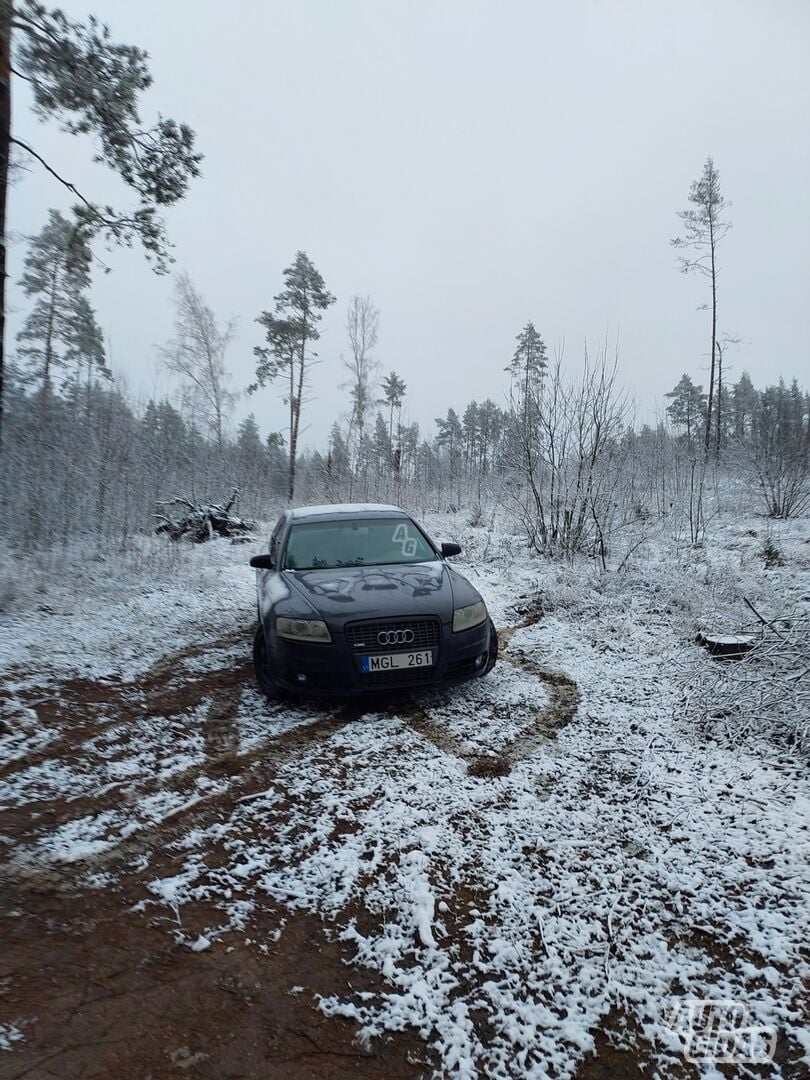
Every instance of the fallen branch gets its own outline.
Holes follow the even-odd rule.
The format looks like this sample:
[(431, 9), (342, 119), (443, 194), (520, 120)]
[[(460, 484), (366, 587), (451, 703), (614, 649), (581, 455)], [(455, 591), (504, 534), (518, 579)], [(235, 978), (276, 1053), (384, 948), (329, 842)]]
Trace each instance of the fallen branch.
[(188, 511), (180, 518), (173, 518), (161, 513), (154, 515), (157, 521), (155, 532), (159, 535), (166, 535), (173, 541), (185, 540), (195, 543), (203, 543), (217, 536), (230, 537), (235, 539), (244, 538), (256, 530), (256, 523), (252, 520), (240, 518), (230, 513), (238, 498), (238, 490), (235, 489), (226, 504), (200, 504), (196, 505), (186, 498), (178, 496), (170, 500), (158, 501), (158, 507), (183, 506)]
[(746, 605), (752, 612), (760, 623), (764, 626), (771, 629), (780, 637), (785, 641), (789, 640), (776, 628), (773, 622), (770, 622), (761, 615), (747, 597), (743, 597), (744, 602)]

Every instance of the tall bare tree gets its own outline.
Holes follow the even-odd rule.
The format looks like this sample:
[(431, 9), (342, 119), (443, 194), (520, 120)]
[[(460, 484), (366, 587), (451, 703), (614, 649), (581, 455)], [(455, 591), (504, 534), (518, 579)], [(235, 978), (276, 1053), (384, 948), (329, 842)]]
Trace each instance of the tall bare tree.
[(364, 296), (354, 295), (349, 302), (346, 327), (350, 351), (349, 358), (343, 358), (343, 363), (350, 376), (348, 384), (352, 403), (349, 427), (349, 446), (354, 449), (354, 460), (355, 470), (360, 467), (365, 438), (365, 429), (369, 410), (371, 406), (375, 377), (379, 364), (372, 358), (378, 340), (379, 312), (368, 295)]
[(710, 304), (701, 306), (711, 308), (710, 374), (707, 398), (704, 444), (706, 456), (709, 451), (717, 388), (717, 284), (719, 269), (717, 258), (717, 247), (731, 227), (731, 222), (723, 220), (723, 214), (729, 205), (720, 192), (719, 175), (712, 158), (707, 157), (701, 177), (690, 185), (689, 201), (693, 206), (677, 213), (684, 225), (684, 234), (670, 241), (675, 248), (687, 253), (679, 256), (679, 267), (683, 273), (698, 273), (709, 279), (711, 297)]
[(167, 368), (180, 377), (193, 411), (213, 435), (219, 452), (223, 450), (223, 430), (225, 421), (237, 396), (227, 388), (228, 377), (225, 366), (225, 353), (234, 336), (234, 321), (220, 326), (213, 312), (185, 272), (177, 276), (175, 287), (175, 330), (173, 338), (161, 351)]

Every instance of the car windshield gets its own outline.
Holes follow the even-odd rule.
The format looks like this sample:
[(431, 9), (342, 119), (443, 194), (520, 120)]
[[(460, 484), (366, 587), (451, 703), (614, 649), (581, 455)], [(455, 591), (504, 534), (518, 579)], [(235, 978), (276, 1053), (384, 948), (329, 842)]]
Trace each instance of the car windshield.
[(416, 563), (436, 560), (438, 556), (411, 520), (359, 520), (304, 523), (292, 526), (287, 544), (284, 568), (295, 570)]

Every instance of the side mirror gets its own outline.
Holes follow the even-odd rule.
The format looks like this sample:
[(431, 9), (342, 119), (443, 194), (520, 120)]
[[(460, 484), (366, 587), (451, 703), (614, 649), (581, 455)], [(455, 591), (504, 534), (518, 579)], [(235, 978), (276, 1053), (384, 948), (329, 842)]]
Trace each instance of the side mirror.
[(461, 554), (461, 546), (457, 543), (441, 543), (441, 555), (445, 558)]
[(275, 568), (273, 555), (267, 553), (253, 556), (250, 560), (250, 566), (255, 569), (268, 570), (272, 570)]

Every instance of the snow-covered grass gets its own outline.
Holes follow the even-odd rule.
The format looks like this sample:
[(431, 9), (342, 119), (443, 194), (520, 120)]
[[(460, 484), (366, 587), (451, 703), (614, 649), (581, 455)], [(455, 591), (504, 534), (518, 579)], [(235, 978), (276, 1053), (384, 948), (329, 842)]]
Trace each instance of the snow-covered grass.
[[(743, 596), (767, 617), (810, 614), (809, 524), (715, 519), (702, 550), (656, 535), (634, 553), (623, 572), (604, 574), (594, 562), (565, 566), (531, 558), (516, 538), (469, 527), (461, 516), (426, 521), (435, 539), (460, 539), (466, 552), (456, 563), (481, 589), (499, 626), (518, 625), (527, 602), (543, 616), (514, 632), (494, 676), (452, 694), (437, 694), (332, 724), (279, 759), (259, 792), (229, 800), (215, 820), (197, 822), (193, 808), (221, 793), (229, 778), (208, 778), (199, 742), (187, 731), (177, 753), (184, 783), (151, 783), (158, 754), (170, 781), (176, 769), (158, 730), (111, 727), (87, 739), (82, 765), (21, 766), (0, 798), (7, 805), (119, 781), (129, 786), (130, 805), (81, 815), (41, 833), (24, 858), (90, 863), (139, 831), (173, 817), (173, 871), (148, 878), (138, 910), (169, 909), (175, 937), (197, 951), (237, 933), (266, 951), (284, 930), (285, 911), (314, 911), (358, 964), (375, 970), (386, 982), (379, 992), (351, 990), (324, 995), (320, 986), (295, 987), (326, 1013), (352, 1017), (364, 1039), (407, 1028), (418, 1030), (438, 1056), (442, 1076), (572, 1077), (600, 1033), (633, 1049), (659, 1075), (683, 1075), (683, 1044), (666, 1023), (676, 1001), (687, 997), (738, 1000), (750, 1007), (753, 1023), (776, 1026), (789, 1066), (771, 1065), (771, 1074), (794, 1075), (810, 1062), (801, 980), (808, 977), (806, 913), (810, 906), (810, 782), (803, 758), (759, 732), (707, 732), (684, 710), (688, 689), (718, 664), (692, 642), (697, 628), (738, 629), (752, 620)], [(78, 659), (66, 649), (28, 669), (31, 684), (84, 671), (125, 677), (199, 638), (221, 640), (253, 614), (253, 580), (244, 567), (252, 549), (217, 542), (184, 554), (183, 565), (141, 595), (127, 572), (120, 590), (94, 596), (95, 617)], [(238, 751), (247, 755), (318, 719), (317, 710), (268, 711), (251, 691), (234, 704)], [(554, 734), (544, 727), (549, 688), (532, 674), (537, 667), (563, 672), (578, 684), (581, 705), (573, 720)], [(64, 584), (62, 624), (77, 650), (85, 602)], [(108, 655), (121, 601), (127, 612), (129, 645), (144, 642), (137, 656)], [(17, 611), (14, 636), (43, 644), (42, 614)], [(468, 756), (502, 755), (510, 764), (503, 775), (480, 776), (468, 768)], [(766, 534), (778, 545), (785, 565), (765, 568), (762, 551)], [(207, 667), (204, 654), (177, 663), (177, 679)], [(509, 752), (531, 731), (540, 733), (528, 756)], [(279, 910), (277, 925), (267, 929), (266, 911)]]
[(24, 685), (29, 673), (38, 681), (46, 671), (58, 677), (75, 677), (133, 679), (162, 656), (188, 642), (219, 636), (233, 628), (236, 610), (243, 611), (246, 624), (255, 616), (255, 576), (248, 566), (249, 558), (263, 548), (269, 530), (263, 528), (251, 543), (235, 545), (220, 539), (205, 545), (174, 543), (164, 538), (145, 538), (131, 541), (127, 551), (99, 553), (88, 545), (24, 556), (3, 552), (0, 573), (6, 582), (6, 608), (0, 611), (4, 631), (0, 643), (0, 668)]

